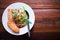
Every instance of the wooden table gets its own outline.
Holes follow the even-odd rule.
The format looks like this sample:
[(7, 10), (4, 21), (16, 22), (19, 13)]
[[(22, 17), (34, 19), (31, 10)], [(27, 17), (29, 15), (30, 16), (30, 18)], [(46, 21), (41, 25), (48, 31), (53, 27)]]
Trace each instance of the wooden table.
[(22, 2), (27, 4), (31, 6), (35, 14), (35, 23), (33, 29), (31, 31), (31, 35), (30, 39), (32, 40), (37, 39), (35, 40), (46, 39), (50, 40), (49, 39), (51, 40), (52, 39), (56, 39), (60, 38), (60, 0), (0, 0), (0, 40), (27, 40), (28, 36), (27, 34), (20, 36), (14, 36), (6, 32), (7, 31), (3, 28), (2, 21), (2, 15), (6, 7), (11, 4), (17, 2)]

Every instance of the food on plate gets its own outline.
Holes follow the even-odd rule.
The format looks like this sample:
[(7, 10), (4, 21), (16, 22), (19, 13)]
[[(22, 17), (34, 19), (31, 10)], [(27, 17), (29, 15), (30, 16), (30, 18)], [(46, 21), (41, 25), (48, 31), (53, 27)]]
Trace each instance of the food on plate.
[(24, 27), (26, 25), (27, 19), (26, 10), (25, 12), (24, 6), (23, 8), (19, 8), (11, 9), (11, 12), (13, 19), (14, 22), (18, 28)]
[(24, 6), (23, 8), (16, 8), (10, 9), (9, 7), (8, 12), (8, 22), (7, 23), (10, 29), (14, 32), (18, 33), (20, 28), (24, 27), (27, 23), (27, 19), (28, 17), (26, 13), (29, 13), (25, 10)]
[(8, 11), (8, 22), (7, 23), (10, 29), (14, 32), (18, 33), (19, 32), (19, 28), (17, 27), (13, 21), (13, 19), (9, 8)]

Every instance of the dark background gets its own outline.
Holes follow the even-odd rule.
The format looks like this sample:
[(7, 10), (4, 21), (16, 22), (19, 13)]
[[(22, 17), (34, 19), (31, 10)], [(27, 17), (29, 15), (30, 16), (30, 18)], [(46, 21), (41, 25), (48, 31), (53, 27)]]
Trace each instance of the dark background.
[[(30, 40), (28, 39), (33, 40), (46, 40), (44, 39), (49, 40), (59, 40), (60, 38), (60, 0), (0, 0), (0, 40)], [(13, 3), (15, 3), (16, 2), (22, 2), (27, 4), (31, 6), (35, 14), (35, 23), (33, 29), (31, 31), (31, 36), (29, 39), (27, 34), (20, 36), (16, 36), (12, 35), (7, 32), (6, 31), (3, 26), (2, 23), (2, 15), (4, 11), (7, 6)]]

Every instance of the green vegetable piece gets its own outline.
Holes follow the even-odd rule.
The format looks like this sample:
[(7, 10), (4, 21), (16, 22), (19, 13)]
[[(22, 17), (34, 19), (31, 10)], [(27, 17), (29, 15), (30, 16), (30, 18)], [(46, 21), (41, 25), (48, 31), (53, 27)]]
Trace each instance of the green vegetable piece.
[(17, 15), (15, 13), (13, 17), (16, 18)]

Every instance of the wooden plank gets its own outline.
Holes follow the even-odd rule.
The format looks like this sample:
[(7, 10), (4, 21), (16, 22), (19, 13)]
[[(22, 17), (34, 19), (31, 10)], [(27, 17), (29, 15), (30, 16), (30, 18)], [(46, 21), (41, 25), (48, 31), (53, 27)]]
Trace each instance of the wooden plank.
[[(35, 20), (36, 18), (34, 26), (32, 30), (34, 32), (60, 32), (60, 10), (58, 9), (33, 9), (35, 13)], [(2, 21), (1, 20), (2, 20), (2, 16), (4, 9), (0, 9), (0, 29), (1, 33), (3, 31), (4, 32), (5, 31), (2, 25)]]
[(0, 32), (5, 32), (5, 30), (2, 24), (2, 15), (4, 11), (4, 9), (0, 9)]
[(54, 9), (37, 9), (39, 10), (35, 9), (34, 9), (36, 21), (34, 26), (34, 30), (33, 28), (34, 32), (60, 32), (59, 29), (60, 31), (60, 10)]
[(36, 33), (38, 32), (33, 32), (31, 35), (31, 39), (34, 40), (46, 40), (44, 39), (49, 40), (51, 40), (60, 39), (60, 33), (56, 32), (58, 33), (54, 32), (40, 32)]
[(23, 2), (29, 5), (33, 8), (60, 8), (60, 1), (58, 0), (9, 0), (11, 1), (7, 0), (0, 0), (0, 6), (1, 4), (0, 8), (5, 8), (9, 5), (16, 2)]
[(60, 17), (60, 9), (34, 9), (35, 14), (37, 19), (44, 18), (49, 18), (53, 19), (54, 16), (55, 18), (58, 17)]
[[(52, 32), (34, 32), (32, 33), (31, 31), (31, 35), (30, 40), (55, 40), (60, 39), (60, 33)], [(12, 40), (12, 39), (15, 40), (27, 40), (28, 39), (28, 35), (27, 34), (18, 36), (14, 36), (6, 32), (1, 32), (0, 35), (0, 40), (9, 40), (7, 39)]]

